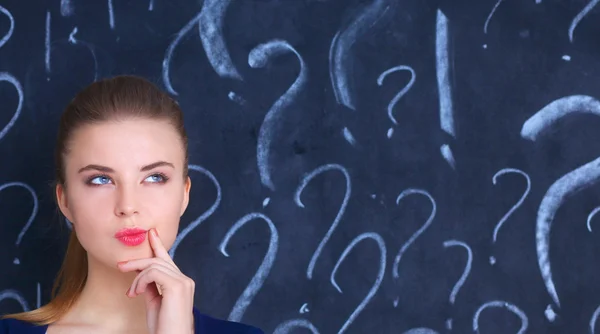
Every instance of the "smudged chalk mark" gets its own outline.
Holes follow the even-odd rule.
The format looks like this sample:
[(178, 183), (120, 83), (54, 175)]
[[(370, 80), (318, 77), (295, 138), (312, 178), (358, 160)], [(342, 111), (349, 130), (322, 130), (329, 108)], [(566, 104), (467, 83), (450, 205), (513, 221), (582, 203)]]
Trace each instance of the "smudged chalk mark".
[(448, 43), (449, 31), (447, 18), (441, 10), (437, 10), (436, 37), (436, 73), (439, 97), (440, 121), (442, 130), (454, 137), (455, 134), (452, 97), (450, 81), (450, 73)]
[(310, 173), (303, 177), (301, 183), (295, 192), (294, 201), (298, 207), (305, 208), (305, 207), (301, 199), (302, 192), (311, 181), (317, 176), (327, 171), (338, 170), (343, 174), (346, 182), (346, 189), (342, 203), (335, 218), (328, 231), (319, 244), (312, 257), (307, 268), (307, 272), (306, 274), (308, 279), (312, 279), (315, 265), (317, 260), (326, 244), (332, 236), (342, 217), (348, 204), (351, 194), (351, 179), (349, 174), (343, 166), (336, 164), (326, 164), (328, 165), (323, 165), (317, 168)]
[(591, 222), (591, 221), (596, 214), (600, 211), (600, 207), (596, 207), (596, 208), (592, 210), (592, 212), (588, 215), (587, 220), (587, 227), (590, 233), (591, 231), (592, 233)]
[(150, 0), (149, 3), (148, 11), (153, 11), (154, 7), (154, 0)]
[(270, 202), (270, 199), (271, 198), (267, 197), (263, 200), (262, 205), (264, 209)]
[(356, 110), (353, 91), (353, 72), (352, 57), (350, 50), (356, 40), (375, 24), (385, 13), (389, 7), (386, 4), (387, 0), (374, 0), (372, 4), (365, 9), (349, 26), (338, 31), (334, 37), (331, 44), (329, 54), (329, 69), (332, 85), (337, 102), (353, 110)]
[(441, 154), (451, 167), (452, 169), (456, 169), (456, 163), (454, 158), (453, 153), (449, 145), (448, 144), (445, 144), (441, 145), (440, 150)]
[(366, 232), (356, 237), (345, 249), (333, 269), (330, 278), (331, 284), (335, 287), (338, 292), (342, 293), (341, 289), (335, 280), (335, 275), (341, 264), (347, 256), (355, 247), (358, 243), (364, 240), (370, 239), (376, 242), (379, 248), (380, 253), (379, 270), (376, 279), (367, 295), (349, 317), (341, 328), (337, 333), (342, 333), (346, 331), (349, 326), (353, 323), (358, 316), (374, 296), (379, 288), (384, 277), (386, 266), (386, 256), (387, 252), (384, 240), (378, 233), (370, 232)]
[(68, 39), (70, 43), (75, 44), (77, 44), (77, 40), (75, 39), (75, 35), (78, 31), (78, 29), (79, 28), (75, 27), (74, 28), (70, 34)]
[(113, 4), (113, 0), (107, 0), (108, 4), (109, 22), (109, 24), (112, 30), (114, 30), (115, 26), (114, 13)]
[(566, 61), (570, 61), (571, 60), (571, 56), (567, 55), (564, 55), (563, 54), (562, 59)]
[(293, 319), (284, 322), (277, 326), (273, 334), (285, 334), (292, 333), (292, 330), (296, 328), (304, 328), (310, 330), (312, 334), (319, 334), (318, 329), (309, 321), (305, 319)]
[(250, 282), (236, 302), (234, 307), (229, 315), (228, 320), (239, 322), (242, 318), (246, 310), (263, 285), (271, 269), (276, 257), (278, 249), (278, 233), (276, 227), (268, 217), (260, 213), (250, 213), (238, 220), (229, 230), (218, 248), (224, 256), (229, 257), (226, 248), (230, 240), (237, 232), (243, 226), (250, 221), (257, 219), (261, 219), (267, 223), (270, 231), (270, 240), (268, 249), (261, 264)]
[(197, 218), (192, 222), (182, 231), (178, 234), (174, 243), (169, 251), (170, 256), (174, 258), (176, 250), (183, 239), (196, 228), (204, 221), (214, 213), (220, 204), (222, 198), (222, 194), (221, 187), (218, 181), (214, 175), (208, 170), (203, 167), (197, 165), (193, 165), (189, 164), (187, 168), (191, 171), (199, 172), (203, 174), (209, 178), (216, 187), (217, 193), (215, 200), (209, 209), (206, 210), (202, 215)]
[(352, 146), (356, 146), (356, 140), (349, 129), (346, 127), (344, 127), (344, 129), (342, 131), (344, 137), (346, 141), (352, 145)]
[(179, 95), (173, 88), (170, 81), (170, 64), (172, 56), (176, 47), (181, 41), (186, 34), (198, 23), (201, 18), (202, 12), (200, 12), (181, 29), (177, 34), (174, 39), (166, 50), (162, 65), (162, 72), (163, 82), (168, 92), (173, 95)]
[(19, 81), (15, 77), (10, 74), (6, 72), (0, 72), (0, 82), (5, 81), (13, 85), (17, 91), (18, 97), (18, 104), (15, 112), (13, 116), (0, 132), (0, 141), (14, 125), (16, 121), (20, 116), (22, 108), (24, 96), (22, 87)]
[(552, 308), (551, 305), (548, 305), (544, 312), (544, 313), (546, 317), (550, 322), (554, 322), (556, 320), (557, 316), (557, 315)]
[[(377, 80), (378, 85), (381, 86), (383, 85), (383, 81), (388, 74), (404, 70), (410, 72), (411, 76), (410, 81), (406, 84), (402, 90), (395, 95), (388, 105), (388, 116), (395, 125), (399, 124), (393, 115), (393, 109), (399, 101), (410, 89), (413, 85), (416, 79), (416, 75), (413, 69), (410, 66), (400, 65), (391, 68), (381, 73)], [(393, 133), (393, 128), (390, 128), (387, 133), (387, 137), (390, 138)]]
[(308, 307), (308, 305), (309, 304), (305, 303), (301, 306), (299, 313), (301, 314), (308, 313), (310, 311)]
[(484, 304), (478, 308), (473, 319), (473, 330), (479, 333), (479, 318), (482, 311), (488, 308), (505, 308), (515, 314), (520, 318), (522, 323), (519, 332), (516, 334), (524, 334), (528, 327), (528, 319), (525, 313), (515, 305), (504, 301), (491, 301)]
[(224, 20), (227, 9), (232, 0), (205, 0), (200, 14), (199, 31), (202, 43), (208, 59), (211, 65), (218, 75), (222, 77), (237, 79), (242, 81), (242, 77), (233, 64), (225, 43), (223, 33)]
[(61, 0), (60, 5), (61, 9), (60, 7), (61, 15), (64, 17), (70, 16), (74, 14), (74, 10), (73, 5), (71, 0)]
[(600, 2), (600, 0), (591, 0), (585, 8), (573, 19), (568, 31), (570, 43), (571, 42), (572, 44), (573, 40), (573, 34), (575, 29), (582, 19)]
[(234, 92), (229, 92), (228, 94), (228, 98), (232, 101), (233, 101), (239, 104), (240, 105), (246, 105), (247, 101), (245, 99)]
[[(556, 212), (568, 198), (589, 187), (600, 180), (600, 157), (566, 174), (552, 184), (547, 191), (538, 209), (536, 227), (536, 249), (538, 256), (538, 264), (547, 290), (556, 305), (560, 308), (560, 301), (552, 277), (551, 265), (549, 255), (549, 241), (551, 228)], [(577, 113), (589, 113), (600, 116), (600, 101), (586, 95), (574, 95), (558, 99), (545, 106), (526, 121), (521, 130), (521, 137), (535, 142), (540, 135), (556, 122), (569, 115)]]
[(1, 6), (0, 7), (0, 12), (8, 17), (10, 21), (10, 26), (8, 31), (0, 40), (0, 48), (5, 44), (6, 44), (11, 37), (14, 31), (15, 22), (13, 17), (11, 13), (5, 8)]
[[(515, 173), (521, 175), (526, 179), (527, 185), (525, 190), (516, 204), (512, 206), (510, 210), (503, 216), (494, 228), (492, 245), (497, 241), (497, 236), (500, 229), (508, 219), (522, 204), (526, 198), (530, 191), (531, 187), (531, 182), (530, 178), (527, 173), (517, 169), (511, 168), (504, 168), (495, 174), (492, 179), (493, 184), (496, 185), (498, 177), (509, 173)], [(490, 256), (490, 262), (492, 265), (496, 263), (496, 260), (494, 256)]]
[[(46, 74), (50, 75), (51, 71), (50, 58), (51, 29), (51, 15), (49, 11), (48, 10), (46, 14), (45, 35), (45, 64)], [(46, 80), (50, 80), (49, 76)]]
[(259, 133), (257, 149), (257, 162), (262, 184), (273, 191), (276, 190), (272, 180), (269, 166), (271, 145), (274, 139), (276, 132), (276, 127), (283, 117), (282, 112), (293, 105), (295, 99), (299, 93), (302, 87), (306, 85), (308, 78), (308, 73), (305, 62), (302, 57), (287, 41), (279, 40), (272, 40), (266, 43), (260, 44), (250, 51), (248, 58), (248, 63), (253, 68), (264, 68), (271, 59), (284, 53), (290, 51), (296, 55), (300, 64), (300, 72), (294, 82), (286, 92), (275, 102), (267, 113), (260, 128)]

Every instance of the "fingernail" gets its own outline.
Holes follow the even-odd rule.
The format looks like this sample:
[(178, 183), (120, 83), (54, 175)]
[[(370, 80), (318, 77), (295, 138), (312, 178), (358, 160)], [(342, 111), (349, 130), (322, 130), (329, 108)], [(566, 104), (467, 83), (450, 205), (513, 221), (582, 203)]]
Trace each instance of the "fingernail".
[(118, 266), (126, 264), (128, 261), (121, 261), (117, 263), (118, 265)]

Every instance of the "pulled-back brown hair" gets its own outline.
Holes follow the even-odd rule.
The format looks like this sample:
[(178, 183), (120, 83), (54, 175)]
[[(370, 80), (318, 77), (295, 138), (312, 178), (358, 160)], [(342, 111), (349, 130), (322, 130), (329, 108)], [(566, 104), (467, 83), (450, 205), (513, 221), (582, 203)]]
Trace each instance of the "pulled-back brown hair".
[[(55, 174), (56, 184), (66, 188), (65, 167), (65, 159), (73, 132), (82, 126), (109, 121), (133, 119), (167, 120), (180, 134), (185, 154), (184, 169), (184, 178), (188, 175), (188, 141), (186, 132), (184, 128), (183, 113), (176, 101), (148, 80), (139, 77), (128, 75), (122, 75), (97, 81), (80, 91), (68, 105), (62, 114), (60, 120), (55, 151)], [(26, 312), (5, 315), (1, 318), (12, 318), (29, 322), (36, 325), (46, 325), (56, 321), (66, 314), (80, 295), (87, 280), (88, 268), (87, 253), (78, 240), (74, 230), (70, 234), (66, 254), (53, 286), (51, 301), (38, 309)]]

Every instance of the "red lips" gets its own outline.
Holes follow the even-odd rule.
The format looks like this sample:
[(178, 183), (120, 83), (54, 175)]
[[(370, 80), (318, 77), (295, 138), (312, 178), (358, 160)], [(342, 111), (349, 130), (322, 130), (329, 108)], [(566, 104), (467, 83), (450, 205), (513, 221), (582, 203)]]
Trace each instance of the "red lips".
[(115, 234), (115, 238), (127, 246), (136, 246), (144, 242), (147, 234), (147, 230), (140, 228), (124, 228), (120, 230)]

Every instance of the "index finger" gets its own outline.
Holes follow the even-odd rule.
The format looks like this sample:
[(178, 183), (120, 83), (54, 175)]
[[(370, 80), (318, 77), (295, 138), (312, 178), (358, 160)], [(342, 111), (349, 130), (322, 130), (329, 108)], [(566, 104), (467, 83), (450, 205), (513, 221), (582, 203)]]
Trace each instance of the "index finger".
[(150, 229), (150, 244), (156, 257), (160, 258), (170, 263), (174, 263), (171, 258), (161, 241), (155, 228)]

